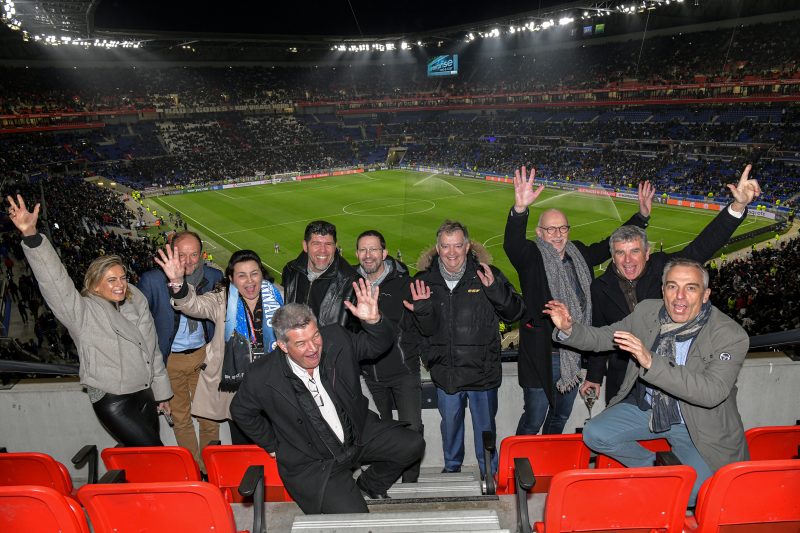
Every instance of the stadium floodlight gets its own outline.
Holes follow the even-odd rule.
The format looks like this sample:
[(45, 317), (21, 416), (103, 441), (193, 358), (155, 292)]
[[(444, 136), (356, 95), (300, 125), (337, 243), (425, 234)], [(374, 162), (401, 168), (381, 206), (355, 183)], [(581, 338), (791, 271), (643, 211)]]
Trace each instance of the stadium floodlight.
[(558, 20), (558, 22), (560, 26), (564, 26), (573, 22), (574, 22), (574, 18), (568, 17), (564, 17)]
[(409, 49), (409, 45), (407, 42), (403, 41), (401, 43), (401, 50), (405, 50)]
[(511, 27), (510, 25), (509, 32), (510, 34), (514, 34), (516, 32), (516, 28), (512, 25)]

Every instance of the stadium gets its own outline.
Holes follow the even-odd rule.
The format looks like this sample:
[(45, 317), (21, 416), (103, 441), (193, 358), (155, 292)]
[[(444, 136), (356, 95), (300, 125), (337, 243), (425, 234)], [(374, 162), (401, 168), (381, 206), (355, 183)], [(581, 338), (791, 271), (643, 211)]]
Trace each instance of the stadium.
[[(646, 232), (650, 253), (682, 255), (738, 200), (734, 191), (747, 164), (761, 192), (746, 205), (744, 218), (706, 255), (712, 303), (749, 335), (749, 351), (733, 388), (753, 463), (767, 462), (774, 478), (740, 480), (724, 495), (702, 495), (687, 514), (684, 488), (643, 484), (634, 506), (609, 516), (610, 525), (590, 519), (615, 504), (612, 477), (556, 501), (554, 469), (599, 472), (612, 459), (587, 448), (576, 433), (607, 407), (604, 396), (593, 407), (577, 395), (563, 431), (564, 441), (528, 457), (536, 482), (526, 495), (526, 469), (509, 450), (524, 405), (517, 373), (526, 320), (502, 322), (502, 374), (494, 434), (482, 440), (467, 421), (461, 474), (439, 474), (443, 467), (438, 388), (425, 364), (421, 371), (421, 420), (426, 447), (419, 483), (394, 483), (386, 500), (368, 498), (369, 516), (304, 513), (283, 486), (274, 462), (258, 455), (248, 461), (263, 464), (264, 494), (235, 495), (245, 467), (218, 488), (186, 519), (174, 511), (184, 505), (177, 492), (158, 492), (164, 508), (129, 499), (117, 504), (139, 509), (143, 531), (201, 530), (206, 512), (239, 531), (517, 531), (551, 531), (715, 531), (709, 509), (731, 503), (750, 512), (729, 513), (727, 525), (743, 531), (799, 531), (799, 422), (800, 242), (795, 212), (800, 194), (800, 11), (795, 1), (687, 0), (506, 2), (502, 5), (411, 1), (391, 8), (357, 0), (310, 6), (229, 7), (215, 3), (0, 0), (0, 167), (3, 195), (41, 205), (37, 228), (52, 245), (76, 288), (96, 257), (120, 255), (130, 283), (138, 287), (176, 231), (193, 231), (201, 238), (203, 261), (223, 271), (238, 250), (256, 251), (267, 276), (286, 286), (286, 266), (305, 252), (307, 224), (322, 219), (335, 225), (334, 243), (343, 262), (359, 267), (359, 235), (369, 228), (381, 232), (388, 255), (403, 262), (411, 276), (424, 273), (442, 221), (456, 219), (524, 298), (525, 276), (508, 252), (508, 225), (519, 202), (513, 176), (523, 167), (535, 170), (535, 185), (545, 186), (529, 210), (535, 217), (557, 208), (568, 216), (569, 240), (604, 244), (606, 258), (588, 267), (597, 280), (615, 267), (608, 249), (608, 235), (641, 212), (640, 183), (649, 182), (655, 189)], [(95, 532), (119, 526), (87, 503), (97, 477), (120, 471), (95, 451), (113, 449), (119, 442), (89, 409), (93, 385), (78, 377), (88, 364), (77, 338), (83, 329), (60, 320), (36, 267), (25, 260), (30, 245), (10, 206), (2, 210), (2, 281), (0, 387), (1, 456), (31, 451), (60, 461), (62, 492), (39, 506), (2, 490), (6, 486), (56, 484), (26, 479), (12, 462), (0, 462), (0, 524), (3, 531), (57, 531), (46, 516), (85, 485), (85, 510)], [(216, 479), (205, 456), (171, 480), (166, 459), (146, 457), (145, 473), (125, 472), (128, 483), (169, 482)], [(761, 430), (782, 427), (781, 453), (761, 451), (755, 440)], [(500, 454), (498, 475), (483, 475), (483, 445)], [(219, 426), (219, 448), (235, 448), (233, 432), (224, 421)], [(177, 443), (173, 429), (160, 417), (160, 439), (169, 449)], [(15, 508), (39, 518), (23, 528), (9, 518)], [(666, 523), (630, 518), (652, 505)], [(541, 223), (527, 225), (527, 239), (536, 240)], [(572, 504), (579, 518), (566, 520)]]

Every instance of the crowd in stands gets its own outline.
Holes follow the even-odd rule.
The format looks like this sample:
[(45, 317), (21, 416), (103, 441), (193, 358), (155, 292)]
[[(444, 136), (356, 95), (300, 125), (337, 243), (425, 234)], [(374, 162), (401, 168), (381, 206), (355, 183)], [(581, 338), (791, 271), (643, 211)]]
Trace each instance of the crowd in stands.
[(796, 238), (776, 244), (770, 241), (767, 246), (759, 250), (753, 250), (749, 256), (724, 263), (711, 271), (712, 302), (736, 320), (752, 335), (800, 328), (800, 272), (797, 267), (800, 262), (800, 238)]
[[(726, 195), (725, 181), (746, 163), (754, 163), (763, 189), (762, 202), (792, 204), (800, 188), (795, 170), (800, 164), (800, 113), (793, 107), (737, 108), (744, 120), (720, 123), (717, 119), (731, 112), (728, 107), (705, 107), (694, 108), (551, 111), (505, 111), (494, 113), (398, 113), (360, 121), (344, 120), (333, 115), (247, 115), (232, 112), (212, 118), (130, 123), (91, 131), (20, 134), (0, 137), (0, 171), (9, 176), (75, 168), (138, 187), (206, 184), (210, 182), (251, 180), (257, 176), (289, 172), (304, 173), (326, 168), (384, 162), (387, 145), (407, 145), (404, 164), (453, 168), (486, 173), (507, 173), (509, 168), (534, 164), (545, 179), (591, 182), (613, 188), (630, 186), (640, 179), (652, 180), (659, 191), (708, 197)], [(624, 120), (634, 111), (638, 116), (636, 123)], [(657, 117), (672, 117), (670, 121), (648, 120)]]
[(204, 107), (226, 105), (265, 105), (303, 101), (336, 101), (432, 95), (484, 94), (541, 90), (607, 87), (633, 80), (652, 85), (691, 82), (701, 79), (720, 81), (745, 79), (749, 77), (790, 78), (797, 75), (799, 66), (794, 52), (800, 45), (800, 40), (793, 20), (720, 30), (665, 35), (639, 40), (593, 44), (549, 50), (544, 46), (511, 55), (486, 56), (468, 49), (461, 54), (460, 75), (445, 79), (427, 77), (423, 64), (412, 63), (322, 66), (214, 67), (154, 67), (146, 66), (118, 68), (23, 68), (7, 67), (0, 69), (0, 114), (22, 114), (36, 112), (100, 111), (114, 109), (140, 110), (146, 108)]

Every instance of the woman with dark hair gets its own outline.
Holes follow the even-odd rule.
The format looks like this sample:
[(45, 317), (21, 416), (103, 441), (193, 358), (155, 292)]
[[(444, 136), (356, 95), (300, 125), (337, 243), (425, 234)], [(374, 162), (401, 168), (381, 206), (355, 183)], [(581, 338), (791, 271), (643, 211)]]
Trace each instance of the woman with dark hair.
[[(277, 342), (271, 326), (273, 313), (283, 305), (282, 287), (274, 283), (264, 268), (258, 254), (251, 250), (239, 250), (232, 255), (225, 270), (225, 281), (212, 291), (198, 296), (190, 284), (184, 283), (184, 265), (170, 247), (166, 247), (155, 260), (168, 278), (173, 297), (173, 307), (186, 315), (215, 321), (215, 334), (206, 349), (206, 357), (192, 404), (192, 415), (215, 420), (230, 419), (229, 405), (251, 362), (274, 350)], [(252, 443), (231, 421), (230, 427), (233, 444)]]
[(80, 382), (85, 385), (95, 413), (106, 430), (123, 446), (162, 446), (159, 434), (158, 410), (170, 413), (169, 401), (172, 392), (158, 345), (153, 321), (145, 297), (136, 287), (128, 284), (127, 270), (119, 255), (98, 256), (86, 270), (83, 289), (78, 292), (50, 242), (36, 230), (40, 205), (35, 206), (33, 212), (28, 211), (22, 197), (18, 195), (16, 202), (9, 196), (9, 217), (23, 236), (22, 248), (44, 298), (56, 318), (66, 327), (78, 350), (80, 365)]

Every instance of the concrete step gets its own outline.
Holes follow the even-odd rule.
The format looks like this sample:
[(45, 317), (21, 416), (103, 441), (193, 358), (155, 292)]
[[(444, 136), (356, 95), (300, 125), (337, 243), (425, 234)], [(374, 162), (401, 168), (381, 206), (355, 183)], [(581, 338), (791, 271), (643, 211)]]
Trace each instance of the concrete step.
[(490, 532), (495, 533), (508, 530), (500, 530), (498, 515), (494, 510), (450, 510), (448, 511), (430, 511), (410, 513), (406, 512), (357, 514), (321, 515), (308, 515), (296, 517), (292, 525), (292, 533), (371, 533), (377, 531), (384, 533), (406, 533), (481, 532)]
[(482, 495), (480, 482), (476, 481), (465, 481), (437, 482), (429, 481), (431, 482), (406, 483), (399, 483), (392, 486), (387, 492), (390, 497), (394, 499), (444, 498), (471, 497)]

